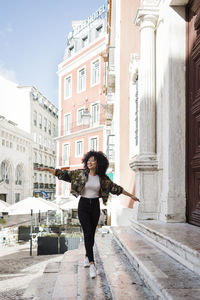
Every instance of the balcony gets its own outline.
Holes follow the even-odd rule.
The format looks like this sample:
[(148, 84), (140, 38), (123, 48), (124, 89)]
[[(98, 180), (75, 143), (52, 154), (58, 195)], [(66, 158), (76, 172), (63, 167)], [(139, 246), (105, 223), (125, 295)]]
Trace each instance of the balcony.
[(39, 183), (37, 182), (35, 182), (33, 186), (34, 188), (34, 189), (39, 187)]
[(45, 183), (44, 186), (44, 188), (49, 188), (49, 184), (47, 183)]
[(44, 188), (44, 183), (40, 183), (39, 186), (40, 188)]
[(33, 168), (35, 169), (39, 167), (39, 164), (37, 163), (33, 163)]

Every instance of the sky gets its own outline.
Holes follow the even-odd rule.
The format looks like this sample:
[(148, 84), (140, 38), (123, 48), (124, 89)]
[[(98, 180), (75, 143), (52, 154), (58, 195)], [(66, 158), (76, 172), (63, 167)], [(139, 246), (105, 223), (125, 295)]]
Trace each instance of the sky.
[(102, 5), (107, 2), (104, 0), (76, 0), (72, 1), (68, 0), (0, 0), (0, 75), (21, 85), (30, 85), (35, 87), (50, 101), (58, 107), (58, 77), (56, 73), (58, 66), (63, 60), (66, 43), (66, 39), (69, 32), (72, 31), (72, 21), (77, 20), (86, 19)]

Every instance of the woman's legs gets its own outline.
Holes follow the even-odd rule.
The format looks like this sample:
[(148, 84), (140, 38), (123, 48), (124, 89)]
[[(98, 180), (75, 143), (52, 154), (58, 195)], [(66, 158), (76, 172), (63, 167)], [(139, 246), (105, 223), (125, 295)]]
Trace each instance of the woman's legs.
[(79, 202), (78, 210), (78, 214), (79, 220), (83, 229), (86, 254), (87, 258), (88, 256), (89, 262), (94, 262), (94, 256), (93, 252), (94, 240), (95, 231), (97, 226), (100, 214), (99, 201), (100, 200), (96, 198), (94, 199), (90, 199), (84, 198), (82, 197)]

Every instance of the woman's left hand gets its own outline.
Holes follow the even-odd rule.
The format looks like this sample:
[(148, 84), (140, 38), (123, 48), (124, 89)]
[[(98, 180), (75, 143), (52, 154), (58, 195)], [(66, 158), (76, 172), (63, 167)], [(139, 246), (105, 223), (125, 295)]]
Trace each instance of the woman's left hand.
[(135, 201), (141, 202), (140, 201), (137, 197), (136, 197), (133, 195), (130, 197)]

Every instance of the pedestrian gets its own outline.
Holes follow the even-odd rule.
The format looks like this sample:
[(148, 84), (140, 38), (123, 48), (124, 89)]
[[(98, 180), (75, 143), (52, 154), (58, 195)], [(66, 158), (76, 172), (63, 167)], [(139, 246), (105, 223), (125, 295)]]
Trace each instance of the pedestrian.
[(100, 215), (100, 207), (99, 198), (103, 198), (103, 203), (106, 204), (109, 194), (110, 193), (118, 195), (123, 194), (130, 197), (135, 201), (139, 201), (139, 199), (126, 191), (120, 186), (112, 182), (110, 178), (105, 174), (109, 165), (109, 161), (103, 152), (99, 151), (89, 151), (84, 156), (82, 160), (85, 169), (66, 170), (43, 168), (38, 168), (38, 170), (50, 172), (59, 179), (71, 183), (71, 193), (76, 197), (80, 196), (78, 207), (78, 217), (83, 230), (85, 247), (86, 253), (84, 263), (84, 267), (90, 267), (90, 278), (96, 278), (96, 266), (95, 266), (93, 250), (95, 233)]

